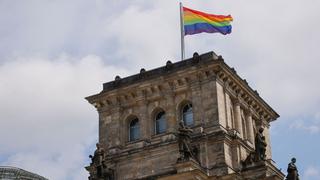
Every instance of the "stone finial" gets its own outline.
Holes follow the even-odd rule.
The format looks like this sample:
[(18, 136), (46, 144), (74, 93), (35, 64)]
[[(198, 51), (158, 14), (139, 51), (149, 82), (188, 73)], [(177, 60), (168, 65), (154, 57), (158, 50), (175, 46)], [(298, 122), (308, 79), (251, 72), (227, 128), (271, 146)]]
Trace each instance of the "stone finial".
[(169, 59), (166, 63), (166, 68), (168, 69), (172, 67), (172, 63)]
[(147, 71), (143, 68), (140, 69), (140, 74), (144, 73), (145, 72)]
[(194, 53), (193, 54), (193, 59), (197, 64), (199, 62), (200, 58), (199, 54), (196, 52)]
[(237, 73), (234, 67), (231, 68), (231, 69), (233, 73), (237, 74)]
[(223, 61), (225, 60), (223, 58), (220, 54), (218, 57), (218, 60)]
[(119, 81), (121, 78), (118, 74), (115, 78), (115, 81)]
[(199, 56), (200, 55), (196, 52), (193, 53), (193, 58), (198, 58)]

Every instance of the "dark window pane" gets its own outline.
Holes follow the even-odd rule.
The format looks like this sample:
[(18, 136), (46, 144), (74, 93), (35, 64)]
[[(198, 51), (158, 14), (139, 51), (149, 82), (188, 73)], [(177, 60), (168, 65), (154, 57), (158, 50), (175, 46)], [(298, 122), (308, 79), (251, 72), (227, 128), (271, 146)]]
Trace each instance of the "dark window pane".
[(155, 132), (156, 134), (160, 134), (166, 132), (166, 125), (165, 112), (161, 112), (157, 114), (155, 122)]
[(183, 111), (183, 120), (185, 125), (188, 126), (193, 125), (193, 117), (192, 104), (187, 104), (189, 105), (184, 106)]
[(129, 136), (129, 140), (132, 141), (136, 140), (140, 138), (140, 133), (139, 120), (137, 119), (135, 119), (131, 121), (129, 131), (130, 131)]

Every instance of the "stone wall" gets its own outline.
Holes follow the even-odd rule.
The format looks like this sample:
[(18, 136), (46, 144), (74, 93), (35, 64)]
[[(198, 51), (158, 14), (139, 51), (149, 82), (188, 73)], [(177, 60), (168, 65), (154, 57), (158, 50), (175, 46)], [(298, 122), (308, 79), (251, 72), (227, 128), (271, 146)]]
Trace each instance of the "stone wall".
[[(192, 135), (192, 144), (199, 147), (198, 165), (211, 176), (220, 176), (235, 173), (241, 169), (241, 162), (245, 160), (249, 153), (254, 151), (254, 136), (260, 126), (265, 128), (265, 134), (268, 143), (267, 158), (271, 158), (270, 140), (268, 131), (269, 123), (278, 117), (277, 113), (262, 100), (257, 92), (252, 90), (245, 81), (238, 76), (234, 69), (225, 64), (222, 58), (217, 56), (213, 52), (191, 59), (173, 64), (168, 62), (166, 66), (149, 71), (142, 70), (139, 74), (122, 79), (118, 77), (113, 82), (105, 83), (103, 91), (96, 95), (86, 98), (97, 108), (99, 115), (99, 142), (107, 153), (107, 165), (115, 170), (116, 179), (141, 179), (149, 177), (159, 177), (165, 174), (176, 173), (175, 165), (179, 154), (175, 133), (177, 132), (178, 124), (182, 119), (182, 109), (187, 103), (192, 103), (193, 117), (194, 123), (191, 127), (194, 131)], [(162, 134), (155, 134), (155, 117), (159, 111), (164, 111), (166, 116), (167, 128), (166, 132)], [(140, 139), (129, 142), (129, 123), (134, 118), (138, 118), (140, 126)]]

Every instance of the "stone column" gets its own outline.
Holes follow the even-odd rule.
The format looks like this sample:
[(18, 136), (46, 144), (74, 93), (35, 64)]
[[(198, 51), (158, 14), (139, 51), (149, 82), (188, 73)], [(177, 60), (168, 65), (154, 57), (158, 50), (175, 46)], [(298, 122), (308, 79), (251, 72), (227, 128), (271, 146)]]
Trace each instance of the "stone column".
[(253, 123), (252, 116), (251, 112), (248, 112), (246, 119), (247, 135), (249, 141), (254, 145), (254, 136), (255, 138), (253, 127)]
[(241, 115), (240, 102), (238, 101), (236, 101), (234, 105), (234, 109), (235, 123), (235, 128), (239, 133), (241, 138), (242, 136), (243, 138), (242, 124)]

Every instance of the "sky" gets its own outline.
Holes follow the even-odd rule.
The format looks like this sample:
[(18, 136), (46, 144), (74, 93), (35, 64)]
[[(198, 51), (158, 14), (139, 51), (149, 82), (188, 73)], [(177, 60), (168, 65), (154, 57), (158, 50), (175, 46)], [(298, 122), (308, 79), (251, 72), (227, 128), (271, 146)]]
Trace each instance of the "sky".
[[(22, 168), (37, 173), (50, 179), (63, 180), (76, 180), (87, 179), (88, 174), (83, 167), (89, 164), (88, 155), (93, 153), (98, 134), (98, 112), (83, 98), (102, 91), (102, 83), (113, 80), (116, 75), (123, 77), (137, 73), (141, 68), (150, 69), (165, 65), (167, 59), (177, 63), (180, 59), (179, 1), (173, 0), (67, 0), (0, 0), (0, 165), (8, 165)], [(245, 0), (181, 0), (187, 7), (215, 14), (231, 14), (234, 19), (232, 23), (233, 31), (230, 35), (210, 34), (204, 33), (185, 37), (186, 49), (186, 57), (191, 57), (194, 52), (203, 53), (211, 51), (223, 56), (228, 65), (235, 68), (240, 76), (248, 81), (250, 86), (258, 91), (261, 97), (280, 114), (280, 118), (271, 123), (272, 158), (285, 174), (287, 165), (292, 157), (296, 157), (301, 179), (320, 180), (320, 157), (316, 155), (320, 150), (320, 82), (320, 56), (318, 42), (320, 42), (320, 1), (314, 0), (271, 0), (267, 1)]]

